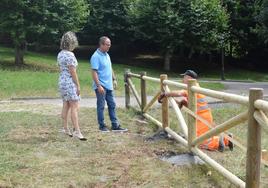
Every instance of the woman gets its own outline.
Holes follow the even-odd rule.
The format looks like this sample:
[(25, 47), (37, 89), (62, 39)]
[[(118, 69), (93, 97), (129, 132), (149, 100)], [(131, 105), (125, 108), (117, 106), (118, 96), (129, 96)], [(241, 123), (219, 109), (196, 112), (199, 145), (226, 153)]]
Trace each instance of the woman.
[[(63, 129), (60, 131), (72, 137), (73, 136), (81, 140), (86, 140), (82, 134), (81, 134), (78, 122), (78, 111), (79, 107), (78, 102), (80, 99), (80, 86), (76, 70), (78, 63), (72, 51), (78, 46), (77, 38), (74, 33), (69, 31), (62, 36), (61, 42), (60, 46), (61, 50), (58, 55), (57, 58), (58, 65), (60, 69), (59, 84), (59, 89), (61, 96), (63, 100), (62, 117), (63, 121)], [(71, 118), (73, 126), (73, 133), (69, 130), (68, 125), (68, 113), (71, 109)]]

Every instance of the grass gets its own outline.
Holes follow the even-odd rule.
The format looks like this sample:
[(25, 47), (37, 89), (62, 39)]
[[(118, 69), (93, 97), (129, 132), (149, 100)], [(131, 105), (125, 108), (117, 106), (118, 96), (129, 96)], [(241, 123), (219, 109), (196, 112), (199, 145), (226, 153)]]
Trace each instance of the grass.
[[(56, 54), (52, 55), (43, 54), (30, 52), (26, 52), (25, 57), (26, 64), (21, 67), (14, 66), (14, 52), (11, 48), (0, 47), (0, 86), (1, 90), (0, 95), (0, 99), (5, 99), (23, 97), (59, 97), (57, 82), (58, 80), (58, 69), (56, 63)], [(118, 96), (124, 96), (124, 82), (123, 78), (124, 70), (128, 67), (133, 73), (138, 73), (142, 71), (146, 71), (148, 76), (157, 77), (164, 72), (160, 70), (154, 70), (150, 68), (131, 66), (120, 64), (114, 64), (113, 69), (117, 76), (119, 89), (114, 93)], [(81, 93), (82, 97), (94, 96), (94, 92), (92, 89), (92, 79), (88, 60), (78, 59), (79, 63), (78, 72), (79, 78), (81, 85)], [(201, 83), (206, 87), (212, 89), (221, 90), (225, 88), (222, 83)], [(149, 83), (147, 89), (148, 95), (152, 95), (156, 93), (155, 89), (160, 87), (158, 83)], [(171, 79), (178, 79), (178, 73), (173, 72), (169, 72), (168, 74)], [(137, 88), (139, 84), (139, 79), (132, 79)]]
[[(246, 164), (246, 153), (236, 146), (232, 152), (227, 149), (224, 153), (216, 152), (211, 152), (205, 151), (210, 157), (214, 159), (223, 166), (229, 170), (234, 174), (240, 178), (245, 181), (246, 175), (245, 176)], [(246, 111), (246, 107), (238, 105), (229, 104), (226, 106), (220, 107), (220, 106), (212, 108), (213, 115), (214, 119), (214, 122), (218, 125), (239, 114)], [(234, 127), (227, 131), (233, 134), (235, 139), (236, 139), (246, 147), (247, 141), (247, 122)], [(177, 118), (173, 110), (170, 108), (169, 118), (170, 116), (170, 127), (177, 132), (182, 132), (177, 122)], [(264, 165), (261, 165), (261, 177), (262, 187), (268, 187), (268, 167), (264, 167)], [(154, 108), (150, 110), (149, 114), (152, 114), (152, 116), (161, 121), (161, 109)], [(262, 149), (268, 150), (268, 139), (267, 134), (262, 130)], [(186, 117), (186, 114), (183, 115)]]
[[(162, 161), (158, 159), (159, 155), (169, 152), (178, 153), (183, 153), (187, 150), (177, 143), (173, 141), (160, 140), (156, 141), (146, 142), (144, 138), (154, 134), (155, 127), (150, 123), (146, 126), (138, 125), (135, 119), (139, 119), (139, 115), (133, 110), (118, 109), (118, 114), (121, 124), (129, 129), (129, 133), (123, 134), (116, 134), (112, 133), (104, 134), (98, 132), (95, 114), (95, 109), (82, 109), (80, 113), (80, 120), (81, 128), (88, 141), (84, 142), (68, 137), (57, 132), (60, 127), (60, 119), (59, 117), (60, 107), (56, 106), (38, 105), (33, 105), (29, 106), (21, 103), (2, 103), (2, 108), (0, 114), (0, 183), (0, 187), (80, 187), (181, 187), (220, 187), (224, 184), (228, 187), (234, 187), (229, 183), (223, 177), (206, 165), (200, 166), (186, 166), (178, 167)], [(205, 175), (212, 170), (212, 176)]]
[[(217, 172), (207, 165), (197, 166), (175, 166), (159, 160), (159, 156), (168, 153), (174, 153), (178, 154), (187, 152), (186, 148), (174, 141), (168, 140), (146, 141), (147, 137), (154, 134), (156, 127), (150, 123), (146, 126), (138, 124), (136, 120), (141, 116), (133, 110), (118, 109), (118, 116), (122, 125), (128, 128), (130, 132), (123, 134), (116, 134), (112, 133), (104, 134), (98, 132), (95, 114), (95, 109), (83, 108), (80, 113), (80, 120), (81, 128), (88, 141), (84, 142), (68, 137), (57, 132), (61, 123), (59, 116), (61, 106), (37, 105), (28, 105), (15, 103), (1, 103), (0, 118), (0, 187), (105, 187), (197, 187), (235, 187)], [(223, 153), (206, 151), (206, 153), (243, 180), (245, 180), (245, 154), (236, 146), (233, 152), (227, 150)], [(216, 123), (220, 123), (246, 109), (236, 106), (214, 109), (213, 113)], [(246, 126), (244, 124), (230, 130), (242, 143), (246, 143)], [(268, 169), (261, 166), (261, 177), (262, 187), (268, 186)], [(171, 111), (170, 115), (172, 128), (178, 131), (175, 114)], [(268, 149), (268, 138), (262, 134), (262, 148)], [(156, 117), (160, 116), (159, 108), (153, 108), (149, 113)], [(108, 117), (105, 113), (105, 117), (108, 124)]]
[[(156, 127), (150, 123), (146, 126), (139, 125), (136, 120), (141, 117), (133, 110), (118, 109), (118, 116), (122, 125), (130, 130), (127, 134), (102, 134), (97, 131), (96, 109), (82, 108), (80, 114), (80, 120), (81, 128), (88, 141), (82, 142), (57, 133), (61, 123), (59, 114), (61, 110), (59, 106), (47, 105), (29, 105), (14, 102), (8, 103), (1, 102), (0, 113), (0, 187), (103, 187), (196, 187), (235, 187), (207, 165), (199, 166), (175, 166), (159, 160), (159, 156), (170, 152), (178, 154), (187, 152), (186, 148), (171, 140), (161, 140), (150, 142), (145, 141), (147, 137), (154, 134)], [(48, 96), (53, 97), (57, 96), (57, 82), (58, 74), (55, 60), (55, 56), (27, 52), (26, 57), (26, 65), (22, 67), (13, 67), (13, 51), (8, 48), (0, 47), (0, 57), (1, 61), (0, 68), (0, 98), (35, 96)], [(227, 151), (223, 153), (215, 152), (206, 152), (213, 158), (239, 177), (245, 181), (245, 154), (236, 147), (233, 152)], [(120, 64), (114, 64), (114, 69), (118, 76), (120, 89), (116, 91), (118, 96), (123, 94), (123, 73), (125, 68), (129, 68), (134, 72), (146, 71), (149, 76), (158, 77), (161, 71), (140, 67), (128, 66)], [(79, 76), (82, 87), (82, 92), (84, 96), (94, 95), (91, 88), (91, 79), (87, 60), (79, 60)], [(239, 113), (247, 109), (237, 106), (228, 106), (224, 108), (213, 109), (214, 120), (218, 124)], [(246, 123), (230, 130), (242, 143), (246, 144)], [(261, 166), (261, 180), (263, 188), (268, 186), (268, 169)], [(210, 83), (202, 82), (201, 86), (219, 90), (223, 89), (223, 85), (219, 83)], [(174, 113), (170, 110), (171, 126), (175, 131), (180, 131)], [(160, 86), (148, 83), (148, 93), (152, 94)], [(267, 135), (262, 134), (262, 148), (267, 150), (268, 142)], [(254, 79), (267, 79), (264, 75), (257, 73), (248, 74)], [(159, 109), (153, 108), (149, 113), (156, 117), (162, 117)], [(177, 73), (169, 73), (170, 78), (176, 79)], [(214, 79), (213, 74), (207, 73), (205, 78)], [(240, 78), (230, 73), (231, 78)], [(138, 86), (138, 80), (134, 80), (135, 85)], [(105, 116), (108, 124), (107, 113)]]

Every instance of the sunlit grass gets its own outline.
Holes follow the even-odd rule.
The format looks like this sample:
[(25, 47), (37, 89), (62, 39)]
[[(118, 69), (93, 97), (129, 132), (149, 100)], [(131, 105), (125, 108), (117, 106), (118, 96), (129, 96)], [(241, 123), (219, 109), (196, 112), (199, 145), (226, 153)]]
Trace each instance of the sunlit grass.
[[(0, 94), (0, 98), (5, 98), (30, 97), (59, 97), (58, 88), (58, 69), (56, 61), (56, 54), (50, 55), (28, 52), (25, 55), (25, 60), (26, 64), (21, 67), (14, 66), (14, 51), (9, 48), (0, 47), (0, 86), (1, 90)], [(125, 69), (131, 69), (132, 72), (139, 73), (143, 71), (147, 72), (147, 76), (158, 77), (164, 72), (148, 68), (131, 66), (127, 65), (119, 64), (114, 63), (113, 66), (114, 71), (117, 76), (118, 84), (118, 88), (115, 92), (116, 96), (124, 96), (124, 73)], [(88, 60), (78, 59), (79, 64), (78, 69), (78, 74), (81, 86), (81, 93), (82, 97), (95, 96), (94, 92), (92, 88), (92, 80), (90, 66)], [(160, 88), (159, 84), (157, 83), (148, 82), (147, 87), (147, 95), (154, 95)], [(204, 83), (205, 87), (218, 90), (222, 90), (224, 86), (220, 83)], [(179, 76), (177, 73), (171, 72), (168, 74), (170, 78), (178, 80)], [(133, 79), (133, 83), (136, 85), (136, 89), (139, 90), (140, 81), (137, 79)]]
[[(187, 150), (174, 141), (161, 140), (148, 142), (144, 139), (154, 134), (154, 126), (150, 123), (146, 125), (137, 124), (136, 119), (139, 119), (139, 115), (132, 110), (119, 109), (117, 112), (121, 125), (128, 128), (130, 132), (123, 134), (118, 134), (112, 133), (104, 134), (99, 132), (97, 128), (96, 113), (96, 109), (82, 109), (80, 113), (80, 123), (82, 131), (89, 141), (83, 142), (58, 133), (61, 123), (59, 115), (60, 111), (60, 106), (34, 105), (29, 106), (18, 103), (12, 103), (10, 104), (2, 104), (4, 107), (0, 113), (0, 183), (0, 187), (93, 187), (177, 187), (178, 185), (184, 187), (192, 186), (207, 187), (207, 186), (218, 187), (223, 183), (227, 185), (232, 185), (221, 176), (207, 165), (201, 166), (184, 166), (178, 167), (162, 161), (158, 158), (157, 154), (171, 151), (177, 154), (187, 152)], [(213, 176), (206, 176), (207, 172), (212, 170)], [(105, 118), (109, 127), (110, 126), (107, 113)], [(16, 112), (11, 110), (21, 110)]]

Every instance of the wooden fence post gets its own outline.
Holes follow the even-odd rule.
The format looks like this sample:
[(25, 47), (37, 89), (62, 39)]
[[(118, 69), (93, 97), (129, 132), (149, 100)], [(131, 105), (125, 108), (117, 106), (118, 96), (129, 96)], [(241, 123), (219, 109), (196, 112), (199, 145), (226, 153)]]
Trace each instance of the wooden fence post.
[(142, 113), (144, 112), (144, 108), (147, 104), (147, 100), (146, 89), (146, 82), (143, 78), (142, 80), (142, 76), (146, 76), (146, 72), (142, 72), (140, 73), (141, 79), (141, 84), (140, 82), (141, 90), (141, 109)]
[[(169, 108), (168, 99), (166, 97), (163, 99), (162, 106), (162, 124), (164, 130), (167, 127), (169, 127)], [(161, 92), (165, 92), (164, 87), (163, 81), (166, 80), (167, 80), (168, 76), (165, 74), (161, 74), (160, 76), (161, 86), (160, 84), (161, 88)]]
[[(188, 108), (193, 112), (196, 114), (197, 107), (196, 103), (197, 105), (196, 97), (196, 93), (191, 90), (191, 89), (192, 86), (196, 86), (197, 81), (195, 79), (192, 79), (188, 80)], [(187, 119), (188, 129), (188, 147), (190, 151), (191, 149), (193, 140), (196, 138), (196, 118), (190, 115), (189, 114)]]
[(246, 188), (259, 188), (260, 184), (260, 174), (261, 154), (261, 127), (255, 119), (254, 117), (254, 113), (256, 109), (254, 105), (254, 102), (259, 99), (263, 99), (263, 89), (259, 88), (251, 88), (249, 92), (249, 103), (248, 118), (249, 116), (248, 125), (247, 147), (247, 153), (246, 174)]
[(124, 78), (125, 93), (125, 106), (128, 110), (130, 106), (130, 90), (127, 78), (129, 77), (128, 74), (129, 72), (130, 74), (130, 69), (125, 69)]

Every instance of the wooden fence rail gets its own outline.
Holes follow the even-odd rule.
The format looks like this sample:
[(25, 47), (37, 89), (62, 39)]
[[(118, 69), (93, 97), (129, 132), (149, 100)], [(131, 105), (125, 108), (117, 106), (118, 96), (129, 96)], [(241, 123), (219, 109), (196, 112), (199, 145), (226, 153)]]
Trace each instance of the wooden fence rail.
[[(197, 86), (196, 80), (189, 80), (188, 85), (168, 80), (167, 75), (160, 75), (160, 78), (155, 78), (147, 76), (145, 71), (139, 74), (131, 73), (129, 69), (127, 69), (124, 74), (125, 86), (126, 108), (130, 108), (130, 92), (131, 90), (139, 106), (143, 116), (164, 130), (184, 146), (190, 151), (197, 155), (219, 172), (231, 182), (235, 185), (239, 187), (256, 188), (260, 188), (260, 166), (262, 161), (266, 165), (268, 162), (261, 159), (261, 127), (266, 132), (268, 132), (268, 119), (265, 112), (268, 112), (268, 102), (263, 100), (263, 90), (259, 88), (253, 88), (249, 90), (249, 97), (242, 96), (208, 89)], [(235, 144), (243, 150), (247, 152), (246, 175), (246, 182), (243, 181), (207, 155), (197, 147), (206, 140), (211, 137), (219, 134), (223, 134)], [(207, 96), (223, 100), (224, 101), (247, 106), (248, 110), (228, 120), (217, 126), (209, 124), (206, 120), (196, 114), (196, 94), (199, 93)], [(180, 109), (175, 100), (171, 97), (164, 97), (161, 107), (162, 113), (162, 120), (160, 121), (148, 114), (148, 110), (154, 105), (161, 93), (170, 91), (169, 86), (176, 87), (180, 89), (184, 89), (188, 91), (188, 108), (184, 107)], [(226, 131), (248, 120), (247, 130), (248, 128), (247, 142), (247, 146), (245, 146), (236, 139), (229, 137)], [(181, 128), (182, 132), (185, 137), (183, 137), (178, 134), (169, 127), (169, 103), (177, 116), (178, 123)], [(151, 100), (147, 104), (147, 95), (146, 91), (147, 81), (159, 83), (159, 89)], [(197, 138), (196, 131), (196, 122), (197, 120), (201, 121), (212, 129)], [(132, 78), (136, 78), (140, 79), (141, 96), (140, 97), (131, 79)], [(184, 119), (181, 110), (188, 113), (187, 120)]]

